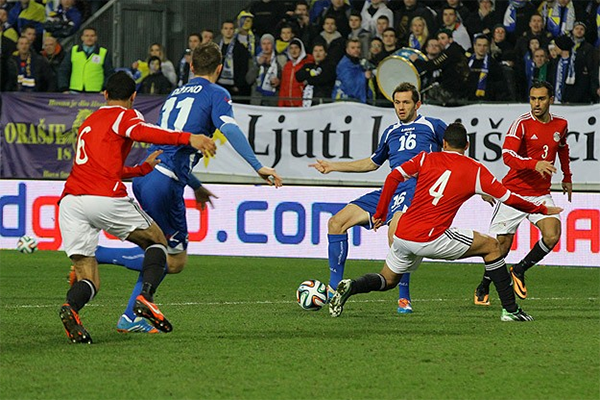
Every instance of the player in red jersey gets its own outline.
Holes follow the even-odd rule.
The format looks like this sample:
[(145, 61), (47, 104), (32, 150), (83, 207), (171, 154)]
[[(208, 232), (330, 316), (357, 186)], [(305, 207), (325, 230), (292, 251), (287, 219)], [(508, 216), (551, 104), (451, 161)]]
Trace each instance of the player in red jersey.
[[(551, 176), (558, 171), (554, 164), (557, 154), (563, 174), (562, 189), (567, 195), (570, 203), (572, 194), (572, 175), (570, 170), (569, 149), (566, 139), (568, 128), (566, 119), (550, 113), (550, 106), (553, 102), (553, 88), (548, 82), (535, 82), (530, 89), (530, 98), (531, 112), (520, 116), (511, 126), (504, 141), (502, 154), (504, 163), (510, 168), (502, 182), (511, 191), (537, 204), (542, 203), (553, 206), (554, 202), (550, 193)], [(518, 226), (526, 218), (541, 231), (542, 237), (522, 260), (510, 268), (516, 295), (524, 300), (527, 296), (525, 281), (525, 272), (545, 257), (558, 242), (561, 234), (561, 224), (558, 215), (544, 215), (537, 213), (521, 212), (498, 202), (490, 226), (490, 233), (495, 234), (499, 242), (502, 254), (506, 257), (510, 250)], [(485, 272), (482, 281), (475, 291), (474, 302), (478, 305), (489, 305), (489, 292), (490, 278)]]
[(107, 104), (89, 116), (79, 129), (75, 161), (60, 200), (59, 223), (65, 250), (73, 263), (79, 280), (69, 290), (59, 313), (69, 339), (75, 343), (92, 343), (91, 337), (81, 323), (78, 312), (94, 297), (100, 286), (98, 267), (94, 254), (98, 243), (100, 229), (136, 244), (145, 250), (143, 270), (143, 290), (136, 300), (135, 314), (148, 319), (157, 329), (169, 333), (173, 327), (153, 302), (153, 295), (163, 276), (166, 262), (166, 238), (157, 225), (127, 194), (126, 188), (121, 180), (123, 176), (135, 176), (148, 173), (157, 162), (151, 161), (134, 168), (123, 167), (125, 160), (130, 151), (134, 141), (162, 144), (189, 145), (207, 154), (214, 155), (216, 148), (214, 142), (206, 136), (167, 130), (145, 123), (141, 114), (131, 108), (136, 97), (134, 80), (123, 72), (118, 72), (108, 79), (104, 94)]
[(385, 220), (389, 202), (398, 184), (410, 178), (417, 178), (416, 191), (411, 205), (398, 223), (393, 243), (380, 274), (367, 274), (355, 280), (342, 280), (330, 303), (329, 310), (333, 317), (339, 316), (347, 299), (354, 294), (389, 290), (396, 286), (404, 273), (414, 272), (424, 258), (452, 260), (476, 256), (483, 258), (487, 272), (496, 286), (503, 307), (501, 321), (529, 321), (533, 319), (516, 304), (509, 275), (497, 240), (493, 238), (468, 229), (451, 228), (452, 221), (461, 206), (474, 194), (489, 195), (508, 205), (529, 212), (552, 214), (561, 212), (560, 208), (534, 204), (514, 195), (499, 182), (484, 165), (464, 155), (468, 145), (466, 129), (458, 122), (449, 125), (444, 134), (443, 153), (421, 153), (393, 170), (387, 177), (373, 220), (374, 227), (380, 227)]

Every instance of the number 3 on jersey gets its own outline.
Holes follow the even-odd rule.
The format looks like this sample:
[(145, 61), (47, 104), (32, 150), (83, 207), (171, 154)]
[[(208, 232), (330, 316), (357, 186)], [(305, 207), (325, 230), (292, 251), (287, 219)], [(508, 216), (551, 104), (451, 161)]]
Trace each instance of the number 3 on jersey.
[(443, 196), (444, 191), (448, 183), (451, 174), (451, 170), (446, 170), (437, 180), (432, 186), (429, 190), (429, 194), (434, 198), (432, 202), (433, 205), (437, 205), (440, 200)]
[[(170, 97), (165, 103), (161, 110), (160, 127), (164, 129), (174, 129), (180, 131), (182, 131), (187, 121), (195, 99), (192, 97), (188, 97), (178, 102), (176, 97)], [(169, 125), (171, 114), (174, 108), (179, 110), (177, 117), (171, 128)]]

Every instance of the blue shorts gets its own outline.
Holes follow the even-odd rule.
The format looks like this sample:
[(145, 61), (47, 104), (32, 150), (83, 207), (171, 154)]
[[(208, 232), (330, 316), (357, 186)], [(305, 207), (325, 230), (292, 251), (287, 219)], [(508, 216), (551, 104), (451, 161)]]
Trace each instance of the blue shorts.
[(174, 254), (180, 253), (187, 249), (188, 243), (188, 233), (185, 204), (183, 195), (185, 186), (179, 182), (167, 176), (156, 170), (144, 176), (133, 179), (133, 188), (134, 194), (144, 211), (152, 217), (164, 233), (168, 241), (169, 253)]
[[(387, 218), (385, 222), (386, 226), (390, 222), (395, 212), (405, 212), (410, 205), (416, 188), (416, 179), (410, 179), (399, 184), (388, 207)], [(362, 226), (367, 229), (372, 229), (372, 216), (375, 214), (377, 206), (382, 190), (380, 189), (366, 194), (350, 202), (350, 204), (354, 204), (358, 206), (369, 213), (369, 222)]]

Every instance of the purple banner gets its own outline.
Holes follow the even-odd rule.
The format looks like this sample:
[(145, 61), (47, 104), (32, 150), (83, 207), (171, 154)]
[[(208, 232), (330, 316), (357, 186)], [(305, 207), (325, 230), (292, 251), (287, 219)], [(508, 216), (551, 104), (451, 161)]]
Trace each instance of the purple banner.
[[(66, 179), (70, 172), (75, 151), (75, 143), (78, 129), (86, 118), (100, 107), (106, 105), (102, 94), (24, 93), (1, 93), (2, 104), (0, 119), (0, 128), (2, 132), (0, 143), (0, 178), (37, 179)], [(143, 114), (147, 122), (156, 123), (160, 109), (165, 98), (161, 96), (137, 96), (134, 107)], [(134, 165), (144, 159), (146, 144), (136, 143), (127, 160), (126, 165)]]

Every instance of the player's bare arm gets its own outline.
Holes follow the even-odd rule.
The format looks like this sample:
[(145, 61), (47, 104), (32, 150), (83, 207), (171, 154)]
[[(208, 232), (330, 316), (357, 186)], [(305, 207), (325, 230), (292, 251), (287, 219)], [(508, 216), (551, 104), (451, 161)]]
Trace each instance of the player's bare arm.
[(309, 164), (309, 167), (313, 167), (318, 171), (323, 174), (327, 174), (334, 171), (343, 172), (367, 172), (374, 171), (380, 167), (372, 161), (370, 157), (355, 161), (345, 162), (332, 162), (324, 160), (317, 159), (317, 162), (313, 164)]
[(204, 210), (207, 204), (210, 204), (211, 208), (215, 208), (212, 202), (212, 198), (218, 199), (219, 197), (203, 186), (200, 186), (198, 189), (194, 190), (194, 192), (196, 203), (196, 208), (200, 210)]
[(163, 152), (163, 150), (156, 150), (147, 157), (144, 162), (147, 163), (153, 168), (161, 162), (162, 161), (158, 158)]
[(542, 175), (542, 178), (547, 173), (549, 177), (550, 176), (556, 172), (557, 170), (553, 163), (548, 161), (539, 161), (536, 163), (535, 170), (538, 172)]
[(203, 153), (204, 155), (213, 156), (216, 154), (216, 145), (214, 141), (206, 135), (200, 134), (194, 134), (190, 136), (190, 146), (194, 147)]
[(277, 173), (275, 169), (268, 167), (262, 166), (257, 172), (260, 177), (267, 182), (268, 185), (277, 187), (281, 187), (283, 183), (282, 179)]

